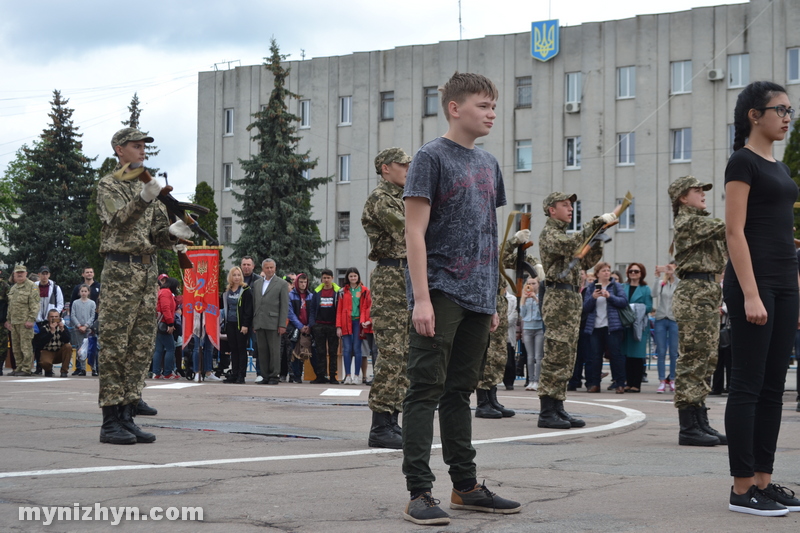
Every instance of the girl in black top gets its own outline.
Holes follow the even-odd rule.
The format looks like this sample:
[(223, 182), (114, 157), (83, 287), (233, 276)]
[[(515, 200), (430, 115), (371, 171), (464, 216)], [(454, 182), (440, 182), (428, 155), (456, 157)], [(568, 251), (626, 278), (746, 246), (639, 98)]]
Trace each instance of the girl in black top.
[(730, 259), (726, 268), (723, 292), (731, 322), (732, 370), (725, 419), (731, 475), (733, 479), (729, 510), (764, 516), (781, 516), (791, 511), (800, 511), (800, 502), (791, 490), (772, 483), (773, 463), (780, 426), (785, 377), (797, 323), (798, 295), (798, 270), (793, 239), (793, 205), (799, 193), (786, 165), (775, 160), (772, 154), (773, 142), (784, 139), (794, 113), (785, 90), (781, 86), (768, 82), (753, 82), (739, 94), (734, 115), (735, 135), (732, 155), (725, 171), (727, 240)]

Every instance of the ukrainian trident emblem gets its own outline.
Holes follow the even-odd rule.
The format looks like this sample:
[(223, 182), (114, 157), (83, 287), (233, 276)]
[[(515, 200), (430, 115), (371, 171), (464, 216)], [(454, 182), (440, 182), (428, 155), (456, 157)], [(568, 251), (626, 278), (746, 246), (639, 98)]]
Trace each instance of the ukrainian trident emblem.
[(531, 43), (531, 51), (533, 58), (543, 62), (551, 59), (557, 55), (559, 51), (559, 30), (558, 19), (545, 21), (535, 22), (532, 23)]

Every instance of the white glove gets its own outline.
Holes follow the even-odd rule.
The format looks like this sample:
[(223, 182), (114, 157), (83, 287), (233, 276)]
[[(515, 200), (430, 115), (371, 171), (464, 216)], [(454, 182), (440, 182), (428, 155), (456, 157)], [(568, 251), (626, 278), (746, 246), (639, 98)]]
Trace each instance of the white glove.
[(151, 179), (149, 182), (144, 184), (140, 196), (145, 202), (150, 203), (157, 198), (162, 189), (162, 188), (156, 179)]
[(187, 251), (187, 247), (184, 243), (179, 243), (173, 246), (173, 250), (178, 253), (186, 253)]
[(545, 280), (545, 273), (542, 265), (538, 263), (533, 266), (533, 268), (537, 275), (537, 277), (540, 281), (542, 284)]
[(617, 216), (612, 212), (613, 213), (608, 213), (604, 214), (600, 217), (606, 225), (617, 220)]
[(189, 240), (193, 237), (193, 232), (186, 223), (179, 219), (169, 227), (169, 233), (177, 237), (182, 239)]
[(530, 241), (531, 237), (531, 231), (528, 229), (521, 229), (515, 233), (514, 238), (517, 244), (524, 244)]

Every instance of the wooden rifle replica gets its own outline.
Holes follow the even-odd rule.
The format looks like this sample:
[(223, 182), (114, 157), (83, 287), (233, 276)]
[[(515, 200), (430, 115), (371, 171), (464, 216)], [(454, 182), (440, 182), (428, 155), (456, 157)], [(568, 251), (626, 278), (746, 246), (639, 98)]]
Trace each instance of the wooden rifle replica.
[(524, 274), (528, 273), (530, 277), (536, 278), (537, 274), (532, 265), (525, 260), (526, 256), (525, 251), (533, 245), (532, 241), (517, 245), (517, 251), (515, 269), (515, 280), (509, 277), (502, 265), (502, 251), (507, 241), (516, 216), (520, 214), (520, 230), (526, 229), (530, 230), (531, 217), (531, 213), (523, 213), (519, 211), (512, 211), (509, 215), (506, 228), (501, 246), (500, 270), (502, 275), (506, 280), (510, 286), (515, 288), (515, 293), (517, 297), (517, 311), (519, 311), (524, 279)]
[[(213, 246), (218, 245), (218, 241), (202, 228), (190, 213), (194, 213), (195, 216), (207, 214), (210, 210), (202, 205), (178, 201), (171, 193), (174, 187), (167, 185), (161, 189), (157, 198), (166, 208), (171, 222), (181, 220), (195, 232), (206, 239), (207, 243)], [(138, 178), (143, 183), (148, 183), (154, 179), (144, 167), (129, 169), (128, 175), (129, 179)], [(181, 269), (192, 269), (193, 265), (187, 254), (182, 252), (178, 252), (179, 265)], [(116, 172), (123, 174), (132, 164), (128, 163)], [(179, 242), (186, 245), (193, 245), (192, 241), (179, 238)]]
[(617, 220), (603, 225), (595, 229), (592, 233), (580, 246), (565, 270), (558, 275), (559, 280), (567, 277), (572, 270), (589, 252), (594, 245), (599, 242), (607, 243), (611, 241), (611, 237), (606, 235), (606, 231), (619, 223), (619, 218), (627, 209), (632, 204), (633, 197), (629, 190), (623, 199), (621, 209)]

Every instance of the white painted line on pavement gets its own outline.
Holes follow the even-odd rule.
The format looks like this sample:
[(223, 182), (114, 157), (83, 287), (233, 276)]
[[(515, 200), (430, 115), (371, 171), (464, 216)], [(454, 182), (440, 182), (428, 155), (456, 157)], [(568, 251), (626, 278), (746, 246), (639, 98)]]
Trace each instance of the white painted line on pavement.
[(352, 397), (357, 397), (361, 395), (362, 390), (332, 388), (328, 388), (319, 395), (322, 396), (329, 396)]
[(4, 380), (1, 382), (10, 383), (31, 383), (54, 382), (59, 382), (68, 380), (71, 378), (46, 377), (44, 378), (24, 378), (18, 379)]
[(146, 389), (180, 389), (197, 386), (201, 386), (201, 383), (196, 383), (190, 382), (192, 383), (176, 383), (161, 385), (149, 385)]
[[(156, 469), (199, 467), (230, 464), (261, 462), (333, 458), (391, 453), (400, 453), (401, 450), (368, 448), (343, 452), (238, 458), (191, 461), (162, 464), (123, 465), (42, 470), (10, 472), (0, 473), (0, 479), (6, 478), (93, 473)], [(540, 439), (567, 435), (571, 436), (617, 429), (633, 425), (645, 420), (646, 416), (642, 411), (617, 406), (567, 400), (571, 403), (589, 405), (616, 410), (624, 413), (625, 417), (612, 423), (600, 426), (549, 432), (529, 435), (506, 437), (472, 441), (473, 445), (501, 443), (523, 440)], [(440, 449), (442, 444), (434, 444), (431, 449)]]

